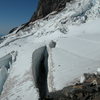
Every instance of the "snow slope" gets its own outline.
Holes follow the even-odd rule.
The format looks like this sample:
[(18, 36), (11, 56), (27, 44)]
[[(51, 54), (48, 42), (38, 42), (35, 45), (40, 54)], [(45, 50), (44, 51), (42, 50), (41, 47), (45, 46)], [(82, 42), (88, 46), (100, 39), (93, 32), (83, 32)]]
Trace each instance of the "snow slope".
[[(15, 52), (16, 58), (13, 63), (11, 69), (10, 67), (10, 72), (6, 81), (3, 87), (3, 90), (0, 97), (0, 100), (38, 100), (39, 96), (38, 90), (35, 85), (34, 79), (32, 71), (32, 65), (36, 64), (32, 64), (32, 54), (39, 48), (40, 48), (46, 45), (47, 47), (49, 56), (48, 61), (48, 89), (50, 92), (61, 89), (66, 86), (66, 85), (75, 83), (80, 77), (83, 73), (88, 72), (95, 72), (98, 67), (99, 69), (100, 65), (100, 27), (99, 29), (100, 21), (100, 0), (75, 0), (71, 2), (66, 4), (66, 8), (57, 14), (54, 12), (48, 15), (44, 18), (31, 23), (30, 24), (29, 26), (24, 29), (20, 30), (17, 34), (16, 31), (11, 34), (5, 36), (5, 40), (0, 44), (0, 58), (5, 57), (3, 56), (7, 55), (13, 51)], [(56, 41), (56, 45), (57, 44), (55, 48), (50, 48), (48, 44), (52, 40)], [(40, 56), (38, 53), (36, 59)], [(39, 60), (34, 60), (33, 62), (37, 62)]]
[[(53, 83), (54, 88), (57, 90), (62, 89), (62, 88), (70, 83), (71, 84), (75, 78), (80, 78), (80, 74), (81, 75), (86, 72), (86, 73), (91, 72), (95, 72), (98, 67), (100, 67), (100, 52), (99, 54), (100, 48), (100, 37), (98, 33), (100, 32), (100, 29), (97, 30), (98, 26), (98, 23), (100, 26), (100, 19), (97, 20), (90, 23), (92, 24), (89, 23), (88, 22), (83, 25), (79, 26), (81, 27), (74, 26), (71, 31), (71, 33), (70, 32), (67, 34), (72, 34), (67, 37), (61, 38), (57, 41), (57, 45), (56, 48), (52, 49), (52, 53), (51, 55), (53, 63), (54, 68), (53, 69), (53, 73), (52, 73), (54, 78)], [(95, 30), (94, 34), (90, 31), (93, 29), (92, 25), (93, 27), (95, 23), (96, 26), (95, 21), (96, 23), (97, 21), (97, 26), (94, 27), (94, 32)], [(96, 40), (96, 37), (98, 37), (98, 40)], [(91, 29), (89, 32), (89, 28)], [(77, 33), (76, 31), (77, 29), (78, 31)], [(76, 32), (76, 34), (74, 33)], [(85, 27), (87, 28), (84, 28)], [(85, 33), (82, 33), (83, 32)], [(73, 34), (75, 35), (72, 35)], [(85, 38), (86, 37), (88, 38)]]

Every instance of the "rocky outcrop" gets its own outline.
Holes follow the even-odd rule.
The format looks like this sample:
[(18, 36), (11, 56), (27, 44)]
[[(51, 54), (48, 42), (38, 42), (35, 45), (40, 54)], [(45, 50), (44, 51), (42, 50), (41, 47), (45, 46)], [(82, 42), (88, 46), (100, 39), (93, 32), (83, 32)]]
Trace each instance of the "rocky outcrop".
[(45, 16), (53, 11), (61, 11), (64, 7), (65, 9), (66, 3), (66, 2), (70, 2), (72, 0), (40, 0), (38, 6), (37, 10), (33, 15), (30, 21), (32, 22), (38, 19), (45, 17)]
[(87, 73), (85, 74), (84, 75), (85, 79), (83, 83), (78, 83), (74, 85), (71, 85), (62, 89), (63, 90), (56, 91), (48, 94), (48, 95), (49, 96), (42, 100), (100, 100), (100, 76), (99, 74), (95, 75), (97, 74), (91, 74)]
[(18, 27), (14, 27), (16, 28), (11, 29), (8, 34), (9, 34), (15, 31)]
[[(29, 22), (25, 23), (20, 29), (18, 29), (16, 33), (23, 29), (24, 29), (24, 28), (29, 26), (30, 22), (33, 22), (36, 20), (40, 19), (44, 17), (50, 13), (54, 11), (57, 11), (58, 12), (65, 8), (67, 2), (70, 2), (72, 0), (39, 0), (38, 7), (36, 11), (35, 11), (33, 15), (29, 21)], [(9, 33), (9, 34), (16, 30), (16, 28), (13, 28)]]
[(52, 40), (49, 44), (50, 49), (51, 48), (55, 48), (56, 46), (56, 42)]

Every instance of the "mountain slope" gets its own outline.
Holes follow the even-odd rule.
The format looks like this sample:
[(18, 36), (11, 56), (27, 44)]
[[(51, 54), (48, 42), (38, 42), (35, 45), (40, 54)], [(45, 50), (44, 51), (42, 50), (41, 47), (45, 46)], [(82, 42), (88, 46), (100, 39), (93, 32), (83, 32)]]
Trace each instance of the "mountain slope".
[[(81, 75), (86, 72), (95, 72), (96, 70), (100, 65), (100, 31), (99, 24), (100, 26), (100, 0), (75, 0), (68, 3), (66, 3), (66, 7), (61, 11), (57, 14), (56, 11), (52, 12), (48, 15), (43, 18), (40, 19), (33, 22), (30, 22), (26, 27), (22, 28), (24, 26), (20, 26), (13, 32), (5, 36), (3, 41), (0, 45), (0, 59), (2, 59), (9, 54), (11, 55), (12, 61), (11, 63), (7, 63), (7, 65), (1, 64), (5, 69), (6, 65), (10, 67), (7, 70), (8, 77), (4, 85), (2, 86), (3, 88), (0, 98), (0, 100), (38, 100), (40, 95), (44, 97), (48, 92), (52, 92), (56, 90), (59, 90), (68, 85), (77, 82), (77, 80), (79, 80)], [(44, 84), (42, 83), (47, 84), (47, 87), (41, 88), (41, 84)], [(54, 42), (50, 42), (52, 40), (56, 42), (56, 46), (54, 46)], [(0, 60), (0, 63), (5, 61), (4, 60)]]
[(70, 2), (72, 0), (40, 0), (39, 3), (37, 11), (34, 13), (30, 21), (31, 21), (31, 22), (44, 17), (48, 14), (54, 11), (60, 11), (65, 8), (66, 4), (66, 2)]

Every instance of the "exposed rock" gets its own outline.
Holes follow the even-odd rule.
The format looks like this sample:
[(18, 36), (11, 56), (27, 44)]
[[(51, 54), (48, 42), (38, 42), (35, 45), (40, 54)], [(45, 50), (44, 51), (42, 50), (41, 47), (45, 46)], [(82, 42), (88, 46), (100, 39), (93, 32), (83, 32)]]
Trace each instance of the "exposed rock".
[[(83, 83), (77, 83), (77, 84), (66, 87), (61, 90), (54, 92), (48, 94), (48, 98), (47, 96), (44, 100), (100, 100), (100, 86), (98, 82), (99, 80), (100, 82), (100, 78), (99, 78), (100, 76), (98, 75), (86, 73), (84, 74), (86, 79)], [(94, 84), (95, 83), (97, 84)]]
[(93, 100), (100, 100), (100, 93), (97, 95), (96, 96)]
[(15, 31), (18, 27), (13, 28), (12, 30), (10, 30), (8, 34), (9, 34)]
[(37, 11), (34, 13), (30, 21), (34, 21), (41, 18), (45, 17), (45, 16), (53, 11), (61, 11), (64, 7), (65, 9), (66, 3), (67, 2), (72, 1), (70, 0), (40, 0), (39, 3)]
[[(30, 22), (34, 22), (35, 20), (40, 19), (44, 17), (50, 13), (54, 11), (57, 11), (58, 12), (65, 8), (67, 2), (70, 2), (72, 0), (39, 0), (38, 7), (36, 11), (34, 13), (30, 20), (30, 21), (23, 25), (24, 26), (19, 29), (19, 31), (18, 29), (16, 33), (25, 28), (26, 27), (28, 27)], [(10, 33), (13, 31), (12, 29)]]
[(56, 44), (57, 43), (52, 40), (49, 44), (50, 49), (51, 48), (55, 48)]

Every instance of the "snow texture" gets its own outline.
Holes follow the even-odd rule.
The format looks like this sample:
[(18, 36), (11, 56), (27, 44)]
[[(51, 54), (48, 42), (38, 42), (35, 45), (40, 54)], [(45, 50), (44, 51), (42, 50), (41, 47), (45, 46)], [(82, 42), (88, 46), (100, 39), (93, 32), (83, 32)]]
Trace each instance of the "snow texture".
[[(45, 45), (49, 48), (47, 48), (49, 56), (48, 59), (48, 88), (49, 92), (50, 92), (61, 89), (66, 86), (70, 84), (74, 84), (76, 81), (80, 81), (80, 77), (85, 73), (94, 72), (100, 67), (100, 27), (99, 29), (100, 23), (100, 0), (75, 0), (68, 3), (67, 2), (65, 9), (64, 9), (56, 15), (55, 12), (53, 12), (45, 17), (29, 24), (29, 26), (24, 29), (23, 29), (18, 32), (17, 31), (21, 26), (17, 28), (14, 32), (6, 36), (5, 37), (5, 38), (0, 45), (0, 68), (1, 66), (0, 73), (2, 77), (1, 79), (0, 77), (0, 82), (2, 83), (7, 74), (6, 71), (3, 66), (7, 66), (5, 65), (8, 64), (12, 66), (9, 72), (9, 75), (4, 85), (3, 86), (3, 90), (0, 97), (0, 100), (38, 100), (39, 96), (39, 93), (35, 85), (35, 74), (33, 77), (32, 69), (38, 61), (38, 56), (39, 58), (40, 53), (37, 53), (34, 58), (34, 62), (32, 59), (32, 56), (37, 49), (45, 46)], [(52, 40), (55, 41), (56, 45), (55, 48), (50, 48), (49, 45)], [(10, 56), (6, 56), (9, 60), (6, 60), (2, 62), (2, 58), (5, 59), (4, 56), (10, 54)], [(12, 62), (14, 63), (9, 62), (10, 59), (9, 58), (12, 54)], [(84, 81), (84, 78), (81, 78), (81, 82)], [(40, 52), (42, 52), (41, 49)], [(15, 53), (12, 52), (15, 51)], [(98, 70), (99, 73), (99, 68)], [(1, 73), (4, 72), (3, 74)]]

